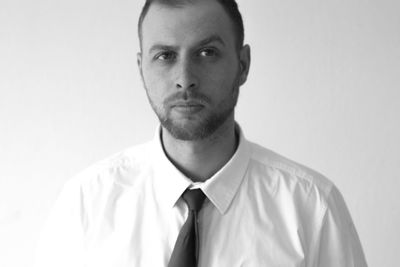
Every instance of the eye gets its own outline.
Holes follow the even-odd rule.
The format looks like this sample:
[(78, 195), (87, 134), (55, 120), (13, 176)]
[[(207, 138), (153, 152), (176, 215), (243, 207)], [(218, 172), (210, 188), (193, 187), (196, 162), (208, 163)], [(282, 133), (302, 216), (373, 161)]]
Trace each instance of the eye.
[(166, 51), (162, 52), (156, 55), (155, 58), (156, 60), (167, 61), (171, 61), (175, 59), (176, 58), (176, 54), (174, 52), (170, 51)]
[(214, 48), (205, 48), (201, 50), (200, 49), (199, 55), (202, 57), (214, 57), (218, 55), (218, 51)]

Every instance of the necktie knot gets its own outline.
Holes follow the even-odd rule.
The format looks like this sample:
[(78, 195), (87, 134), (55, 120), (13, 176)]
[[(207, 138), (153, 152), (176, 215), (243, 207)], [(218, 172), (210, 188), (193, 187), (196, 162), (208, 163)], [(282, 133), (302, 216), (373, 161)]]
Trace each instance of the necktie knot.
[(189, 210), (199, 211), (201, 208), (205, 199), (205, 195), (202, 191), (201, 189), (195, 189), (191, 190), (186, 190), (183, 194), (182, 196), (189, 208)]

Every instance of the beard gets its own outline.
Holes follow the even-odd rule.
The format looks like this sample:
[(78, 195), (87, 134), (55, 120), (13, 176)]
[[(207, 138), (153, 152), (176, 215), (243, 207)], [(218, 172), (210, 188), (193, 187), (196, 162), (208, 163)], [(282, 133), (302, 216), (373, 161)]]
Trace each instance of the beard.
[(174, 138), (185, 141), (189, 141), (202, 140), (211, 136), (219, 127), (225, 123), (228, 118), (232, 115), (234, 111), (234, 106), (221, 112), (216, 112), (210, 113), (206, 116), (200, 120), (183, 122), (178, 119), (174, 119), (169, 116), (162, 117), (158, 116), (161, 124)]
[(184, 141), (191, 141), (202, 140), (208, 138), (213, 134), (234, 114), (234, 110), (237, 103), (239, 87), (232, 88), (232, 94), (217, 104), (215, 109), (211, 110), (206, 110), (206, 107), (197, 114), (183, 118), (174, 118), (172, 115), (169, 103), (178, 100), (194, 100), (206, 104), (210, 104), (211, 102), (209, 98), (199, 93), (187, 91), (177, 93), (166, 99), (161, 107), (156, 105), (148, 94), (148, 99), (162, 126), (176, 139)]

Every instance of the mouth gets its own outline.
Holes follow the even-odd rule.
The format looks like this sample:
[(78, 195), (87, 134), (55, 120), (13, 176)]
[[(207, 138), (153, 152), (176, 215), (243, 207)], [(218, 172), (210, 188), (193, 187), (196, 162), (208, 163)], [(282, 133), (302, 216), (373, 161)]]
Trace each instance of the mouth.
[(192, 101), (179, 101), (181, 102), (177, 102), (172, 105), (171, 104), (171, 108), (179, 113), (188, 114), (193, 114), (201, 111), (204, 107), (204, 105), (198, 102)]

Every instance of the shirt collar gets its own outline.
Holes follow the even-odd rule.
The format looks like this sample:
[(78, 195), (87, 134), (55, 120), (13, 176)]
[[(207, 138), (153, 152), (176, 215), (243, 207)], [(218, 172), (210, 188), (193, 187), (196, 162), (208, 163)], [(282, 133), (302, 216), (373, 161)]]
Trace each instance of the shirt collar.
[[(229, 161), (214, 175), (200, 186), (206, 196), (223, 215), (226, 212), (237, 192), (246, 172), (250, 157), (250, 147), (248, 142), (245, 138), (239, 125), (236, 123), (236, 128), (239, 138), (239, 144), (237, 149)], [(174, 206), (182, 194), (193, 182), (188, 178), (173, 165), (165, 154), (161, 140), (161, 125), (157, 128), (153, 143), (154, 156), (155, 188), (159, 200), (171, 207)]]
[(154, 183), (157, 197), (160, 203), (164, 203), (169, 207), (173, 207), (176, 203), (185, 190), (191, 185), (192, 181), (188, 178), (174, 166), (165, 154), (161, 139), (161, 126), (159, 125), (156, 130), (156, 132), (152, 144), (153, 154), (152, 163), (153, 161)]
[(237, 149), (231, 158), (220, 170), (204, 183), (203, 191), (211, 202), (214, 204), (221, 214), (225, 213), (233, 200), (245, 175), (250, 159), (250, 147), (248, 142), (245, 138), (240, 126), (236, 123), (236, 128), (239, 138), (239, 144)]

